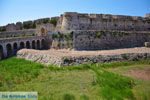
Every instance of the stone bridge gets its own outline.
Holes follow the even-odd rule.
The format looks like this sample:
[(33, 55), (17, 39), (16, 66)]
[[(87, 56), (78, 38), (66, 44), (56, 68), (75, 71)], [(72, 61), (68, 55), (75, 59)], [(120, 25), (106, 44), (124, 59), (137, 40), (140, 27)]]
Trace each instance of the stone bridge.
[(15, 54), (16, 54), (16, 52), (20, 49), (24, 48), (31, 49), (38, 49), (40, 50), (45, 48), (46, 37), (42, 36), (36, 36), (32, 37), (20, 37), (14, 38), (16, 37), (10, 38), (4, 38), (0, 39), (0, 59), (9, 57)]

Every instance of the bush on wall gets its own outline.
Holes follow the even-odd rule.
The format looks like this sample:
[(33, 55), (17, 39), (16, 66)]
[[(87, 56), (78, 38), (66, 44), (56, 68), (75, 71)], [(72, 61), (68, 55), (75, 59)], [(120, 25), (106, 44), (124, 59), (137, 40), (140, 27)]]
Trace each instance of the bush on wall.
[(48, 23), (49, 20), (48, 19), (44, 19), (43, 22), (44, 24)]
[(96, 35), (96, 38), (100, 38), (101, 37), (101, 33), (99, 31)]
[(31, 24), (29, 22), (28, 24), (24, 24), (23, 27), (25, 29), (29, 29)]
[(54, 39), (58, 37), (57, 34), (52, 34), (52, 39)]
[(51, 19), (50, 22), (52, 24), (55, 26), (57, 25), (57, 19)]

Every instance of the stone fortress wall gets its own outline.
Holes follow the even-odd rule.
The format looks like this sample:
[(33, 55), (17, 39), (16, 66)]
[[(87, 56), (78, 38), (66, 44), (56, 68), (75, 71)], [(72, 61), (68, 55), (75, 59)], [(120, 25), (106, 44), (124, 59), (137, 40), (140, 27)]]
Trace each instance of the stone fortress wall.
[(45, 34), (46, 33), (50, 33), (54, 31), (55, 29), (54, 25), (53, 24), (52, 22), (51, 24), (51, 20), (56, 20), (60, 17), (53, 17), (51, 18), (47, 18), (39, 19), (31, 21), (17, 22), (15, 25), (14, 23), (6, 25), (7, 26), (0, 26), (0, 38), (15, 37), (22, 37), (20, 36), (25, 35), (29, 36), (29, 35), (33, 36), (33, 34), (36, 35), (40, 36), (41, 35), (41, 31), (42, 27), (44, 29), (43, 33)]
[(61, 15), (57, 23), (57, 25), (56, 30), (64, 32), (66, 32), (70, 30), (113, 30), (130, 31), (134, 31), (132, 30), (139, 31), (150, 31), (150, 14), (146, 14), (146, 17), (132, 16), (117, 15), (103, 14), (85, 14), (74, 12), (65, 12), (65, 13)]
[(0, 38), (4, 38), (15, 37), (24, 37), (25, 35), (28, 36), (34, 36), (36, 33), (36, 29), (25, 29), (21, 30), (16, 30), (9, 32), (7, 31), (0, 33)]
[(121, 48), (125, 48), (140, 47), (144, 46), (145, 41), (146, 42), (150, 42), (150, 32), (144, 31), (129, 31), (131, 32), (123, 31), (107, 31), (85, 30), (81, 30), (79, 31), (75, 31), (74, 37), (73, 41), (74, 39), (73, 45), (74, 43), (74, 49), (79, 50), (105, 50)]
[(127, 31), (150, 31), (150, 14), (146, 14), (146, 17), (132, 16), (117, 15), (103, 14), (88, 14), (73, 12), (66, 12), (59, 17), (46, 18), (34, 20), (32, 21), (18, 22), (15, 24), (9, 24), (5, 26), (1, 26), (0, 29), (0, 37), (6, 37), (2, 35), (4, 34), (2, 33), (10, 34), (10, 35), (14, 33), (22, 34), (23, 33), (29, 34), (34, 33), (38, 35), (42, 34), (41, 33), (41, 29), (43, 28), (45, 29), (45, 33), (51, 34), (54, 33), (62, 32), (63, 33), (68, 33), (75, 30), (108, 30)]
[(47, 39), (48, 43), (51, 43), (47, 45), (49, 45), (56, 44), (52, 43), (53, 39), (48, 37), (49, 35), (51, 38), (54, 33), (59, 33), (64, 34), (71, 33), (73, 30), (73, 38), (69, 39), (69, 34), (63, 36), (58, 34), (56, 39), (54, 37), (55, 42), (59, 41), (58, 42), (59, 48), (71, 47), (72, 48), (73, 47), (78, 50), (103, 49), (111, 49), (129, 47), (144, 46), (144, 42), (150, 42), (150, 38), (149, 34), (150, 30), (150, 14), (146, 14), (146, 17), (130, 16), (117, 15), (103, 14), (83, 14), (75, 12), (65, 12), (65, 13), (60, 16), (61, 17), (56, 17), (40, 19), (32, 21), (28, 21), (21, 23), (22, 22), (18, 22), (15, 24), (9, 24), (5, 26), (1, 26), (0, 29), (0, 38), (4, 38), (5, 37), (9, 38), (9, 36), (12, 38), (16, 37), (20, 37), (25, 38), (31, 36), (46, 36), (50, 39)]

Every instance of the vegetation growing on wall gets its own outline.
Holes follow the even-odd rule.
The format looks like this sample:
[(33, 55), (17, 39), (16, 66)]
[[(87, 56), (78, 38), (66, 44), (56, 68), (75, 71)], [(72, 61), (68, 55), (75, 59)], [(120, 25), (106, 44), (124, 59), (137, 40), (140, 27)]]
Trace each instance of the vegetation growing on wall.
[(57, 34), (52, 34), (52, 39), (54, 39), (58, 37)]
[(96, 35), (96, 38), (100, 38), (101, 37), (101, 33), (99, 31)]
[(73, 38), (73, 31), (68, 34), (70, 38)]
[(54, 47), (55, 48), (60, 48), (60, 49), (63, 48), (73, 48), (73, 32), (67, 33), (68, 34), (63, 34), (59, 32), (57, 33), (59, 34), (52, 34), (52, 39), (55, 41), (52, 41), (56, 43), (57, 41), (57, 47), (56, 46), (55, 44)]
[(52, 24), (55, 26), (57, 25), (57, 19), (51, 19), (50, 22)]
[(143, 22), (148, 23), (150, 23), (150, 19), (144, 18), (143, 17)]
[(29, 29), (31, 25), (31, 23), (27, 23), (29, 24), (23, 24), (23, 28), (25, 29)]
[(2, 27), (1, 29), (0, 27), (0, 32), (6, 31), (6, 27)]
[(37, 28), (36, 27), (35, 21), (32, 26), (33, 29)]
[(50, 21), (48, 19), (44, 19), (43, 22), (45, 24), (46, 24)]
[(67, 40), (73, 40), (73, 30), (72, 32), (65, 34), (58, 32), (58, 34), (52, 34), (52, 39)]

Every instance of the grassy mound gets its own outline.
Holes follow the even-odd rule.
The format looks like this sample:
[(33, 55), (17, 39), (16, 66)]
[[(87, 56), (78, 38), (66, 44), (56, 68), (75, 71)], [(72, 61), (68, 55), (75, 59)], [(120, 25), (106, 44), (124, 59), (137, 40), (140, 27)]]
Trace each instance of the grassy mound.
[(107, 63), (102, 63), (97, 65), (93, 64), (84, 64), (80, 66), (59, 67), (52, 65), (48, 67), (47, 67), (41, 64), (28, 61), (27, 61), (23, 59), (19, 59), (14, 57), (4, 60), (0, 61), (0, 91), (36, 91), (38, 92), (39, 100), (113, 100), (111, 99), (118, 100), (125, 100), (123, 99), (131, 100), (138, 99), (143, 100), (143, 99), (147, 100), (150, 99), (150, 95), (147, 94), (150, 92), (150, 81), (141, 81), (134, 79), (121, 75), (122, 71), (126, 71), (130, 68), (138, 68), (138, 66), (140, 66), (139, 68), (144, 68), (149, 66), (150, 69), (150, 61), (148, 60), (136, 62), (121, 62)]

